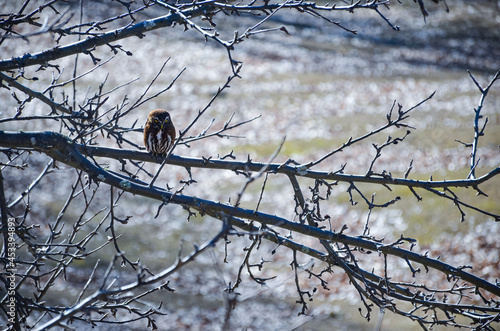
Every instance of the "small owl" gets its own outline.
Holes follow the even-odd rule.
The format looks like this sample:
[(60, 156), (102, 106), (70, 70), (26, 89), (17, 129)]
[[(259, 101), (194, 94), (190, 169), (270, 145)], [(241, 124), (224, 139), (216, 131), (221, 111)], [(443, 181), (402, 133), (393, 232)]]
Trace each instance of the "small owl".
[(154, 155), (166, 156), (176, 137), (176, 131), (169, 114), (166, 110), (161, 109), (157, 109), (150, 112), (144, 129), (144, 144), (148, 152), (152, 153)]

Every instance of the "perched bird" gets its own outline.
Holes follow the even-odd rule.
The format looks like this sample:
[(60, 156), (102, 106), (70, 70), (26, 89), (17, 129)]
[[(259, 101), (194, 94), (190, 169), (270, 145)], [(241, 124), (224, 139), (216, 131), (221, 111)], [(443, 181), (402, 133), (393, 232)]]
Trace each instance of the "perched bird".
[(157, 109), (150, 112), (144, 129), (144, 144), (148, 152), (152, 153), (154, 155), (166, 156), (176, 137), (176, 133), (175, 128), (171, 120), (170, 115), (166, 110), (161, 109)]

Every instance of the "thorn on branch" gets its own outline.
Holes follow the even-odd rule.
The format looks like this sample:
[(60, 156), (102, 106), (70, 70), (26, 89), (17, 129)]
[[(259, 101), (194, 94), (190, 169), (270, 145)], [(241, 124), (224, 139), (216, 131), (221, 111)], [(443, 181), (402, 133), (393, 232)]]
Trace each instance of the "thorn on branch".
[(196, 217), (196, 212), (191, 211), (191, 209), (187, 206), (183, 206), (183, 209), (187, 211), (188, 212), (187, 221), (189, 222), (191, 218), (192, 217)]
[(236, 155), (235, 157), (233, 153), (234, 151), (235, 150), (231, 150), (231, 152), (221, 157), (218, 158), (221, 160), (225, 160), (223, 159), (229, 158), (233, 160), (237, 159), (236, 158)]
[(95, 47), (90, 50), (83, 50), (82, 53), (90, 56), (92, 60), (94, 65), (96, 65), (102, 60), (99, 58), (95, 57), (92, 53), (93, 50), (95, 50)]
[(210, 159), (211, 161), (212, 156), (208, 157), (209, 158), (202, 156), (203, 164), (204, 166), (208, 166), (206, 165), (210, 164)]
[(462, 140), (455, 139), (455, 141), (465, 146), (466, 147), (471, 147), (474, 145), (471, 143), (467, 143), (460, 141)]
[(421, 201), (423, 200), (422, 197), (417, 194), (413, 187), (410, 186), (408, 187), (413, 194), (417, 199), (417, 201)]
[(284, 32), (288, 35), (290, 35), (290, 34), (287, 30), (285, 26), (281, 26), (280, 29), (280, 30)]
[(409, 267), (412, 274), (413, 279), (414, 278), (416, 277), (416, 273), (420, 273), (421, 269), (420, 268), (414, 269), (411, 264), (409, 260), (405, 258), (405, 260)]
[(407, 170), (404, 174), (404, 178), (407, 179), (410, 172), (413, 168), (413, 159), (412, 159), (409, 164), (409, 166)]

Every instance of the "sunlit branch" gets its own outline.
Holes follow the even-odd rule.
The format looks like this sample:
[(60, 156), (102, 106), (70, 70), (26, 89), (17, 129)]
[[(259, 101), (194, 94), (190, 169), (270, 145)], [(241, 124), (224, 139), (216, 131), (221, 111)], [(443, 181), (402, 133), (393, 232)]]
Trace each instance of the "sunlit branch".
[(483, 107), (484, 101), (491, 87), (492, 87), (496, 80), (500, 79), (500, 71), (498, 71), (489, 83), (486, 88), (482, 88), (473, 75), (469, 72), (470, 76), (482, 94), (477, 109), (474, 109), (475, 114), (473, 127), (474, 131), (474, 139), (472, 145), (471, 159), (470, 163), (472, 168), (468, 177), (473, 178), (472, 179), (476, 178), (475, 174), (475, 170), (479, 161), (479, 160), (476, 161), (477, 157), (477, 153), (479, 138), (484, 135), (484, 131), (488, 121), (487, 117), (481, 129), (478, 121), (484, 116), (481, 113)]
[[(122, 286), (102, 288), (82, 300), (77, 304), (70, 308), (65, 310), (57, 316), (46, 323), (35, 328), (34, 330), (39, 331), (44, 330), (52, 326), (58, 325), (63, 321), (71, 317), (77, 313), (85, 309), (88, 305), (93, 305), (96, 300), (105, 300), (115, 294), (124, 293), (145, 286), (157, 283), (168, 277), (187, 264), (193, 261), (202, 253), (216, 244), (226, 233), (228, 229), (226, 224), (224, 225), (221, 231), (210, 240), (200, 246), (183, 258), (178, 259), (173, 265), (163, 270), (159, 273), (153, 276), (147, 277), (138, 277), (137, 281)], [(108, 275), (114, 267), (114, 260), (108, 269)]]
[[(395, 185), (417, 188), (467, 187), (475, 187), (500, 174), (500, 167), (495, 168), (486, 174), (476, 179), (439, 180), (422, 180), (394, 177), (388, 177), (342, 174), (325, 171), (309, 170), (300, 166), (272, 163), (267, 166), (267, 172), (295, 175), (301, 177), (349, 182)], [(0, 146), (25, 148), (42, 151), (53, 148), (54, 139), (63, 141), (67, 138), (56, 133), (38, 132), (16, 132), (0, 131)], [(247, 161), (234, 161), (186, 157), (175, 155), (170, 155), (165, 163), (182, 167), (234, 170), (245, 170), (258, 172), (267, 164), (263, 162)], [(162, 163), (163, 159), (151, 155), (150, 153), (130, 150), (91, 146), (85, 146), (75, 143), (83, 155), (118, 159), (129, 159), (150, 162)]]
[[(105, 183), (128, 192), (158, 200), (176, 204), (197, 210), (202, 214), (206, 214), (218, 219), (224, 220), (229, 215), (259, 222), (270, 226), (274, 226), (333, 242), (339, 242), (347, 245), (360, 247), (369, 250), (406, 258), (412, 261), (420, 263), (454, 277), (459, 277), (500, 297), (500, 287), (484, 280), (463, 270), (426, 256), (396, 247), (328, 231), (302, 224), (292, 222), (280, 217), (198, 198), (179, 194), (175, 195), (157, 187), (151, 187), (146, 183), (136, 180), (127, 180), (112, 174), (88, 161), (79, 151), (78, 146), (60, 134), (50, 133), (42, 151), (54, 159), (86, 172), (93, 180)], [(32, 136), (22, 133), (15, 137), (16, 146), (30, 145)], [(7, 133), (0, 131), (0, 144), (4, 146)], [(19, 136), (24, 134), (24, 139)], [(500, 173), (500, 167), (497, 172)]]
[(46, 104), (54, 110), (58, 110), (64, 113), (68, 114), (72, 114), (73, 112), (60, 104), (55, 102), (43, 94), (39, 92), (34, 91), (31, 89), (19, 83), (14, 79), (8, 76), (1, 72), (0, 71), (0, 76), (1, 80), (5, 81), (9, 85), (25, 93), (30, 96), (39, 100)]
[[(47, 62), (79, 53), (90, 53), (92, 49), (98, 46), (102, 46), (118, 40), (134, 36), (140, 36), (149, 31), (171, 26), (172, 24), (182, 22), (183, 18), (178, 13), (173, 13), (159, 17), (105, 33), (104, 34), (88, 38), (65, 46), (57, 47), (33, 54), (28, 53), (22, 56), (0, 61), (0, 71), (4, 71), (28, 66), (43, 64)], [(192, 8), (181, 11), (183, 15), (192, 17), (201, 15), (210, 8), (209, 5), (196, 8)]]

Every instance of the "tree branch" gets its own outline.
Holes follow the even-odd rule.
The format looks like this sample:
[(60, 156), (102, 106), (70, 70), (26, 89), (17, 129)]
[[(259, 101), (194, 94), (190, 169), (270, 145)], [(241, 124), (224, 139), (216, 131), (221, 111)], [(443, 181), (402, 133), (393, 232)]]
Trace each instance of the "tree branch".
[[(178, 204), (185, 207), (197, 210), (202, 214), (206, 214), (221, 220), (226, 220), (228, 216), (247, 219), (274, 226), (332, 242), (338, 242), (347, 245), (359, 247), (368, 250), (396, 256), (420, 263), (454, 277), (458, 277), (495, 295), (500, 296), (500, 287), (467, 272), (426, 256), (393, 246), (328, 231), (302, 224), (292, 222), (280, 217), (264, 213), (180, 194), (173, 194), (155, 186), (151, 187), (146, 183), (134, 179), (117, 176), (95, 165), (84, 157), (79, 151), (85, 148), (74, 143), (64, 136), (53, 132), (37, 133), (6, 133), (0, 130), (0, 145), (5, 146), (7, 141), (19, 147), (36, 146), (38, 150), (59, 161), (86, 172), (95, 182), (102, 182), (128, 192), (164, 202)], [(500, 168), (495, 172), (500, 174)], [(269, 171), (273, 171), (269, 164)]]
[[(184, 20), (178, 13), (171, 13), (170, 14), (111, 31), (101, 35), (88, 38), (65, 46), (57, 47), (33, 54), (28, 53), (22, 56), (0, 61), (0, 71), (12, 70), (21, 67), (25, 67), (35, 65), (40, 65), (50, 61), (76, 54), (89, 52), (96, 47), (105, 45), (115, 41), (127, 38), (133, 36), (141, 36), (146, 32), (170, 26), (175, 23), (180, 23)], [(195, 8), (192, 8), (182, 11), (182, 15), (192, 17), (199, 16), (211, 10), (212, 6), (209, 4)]]

